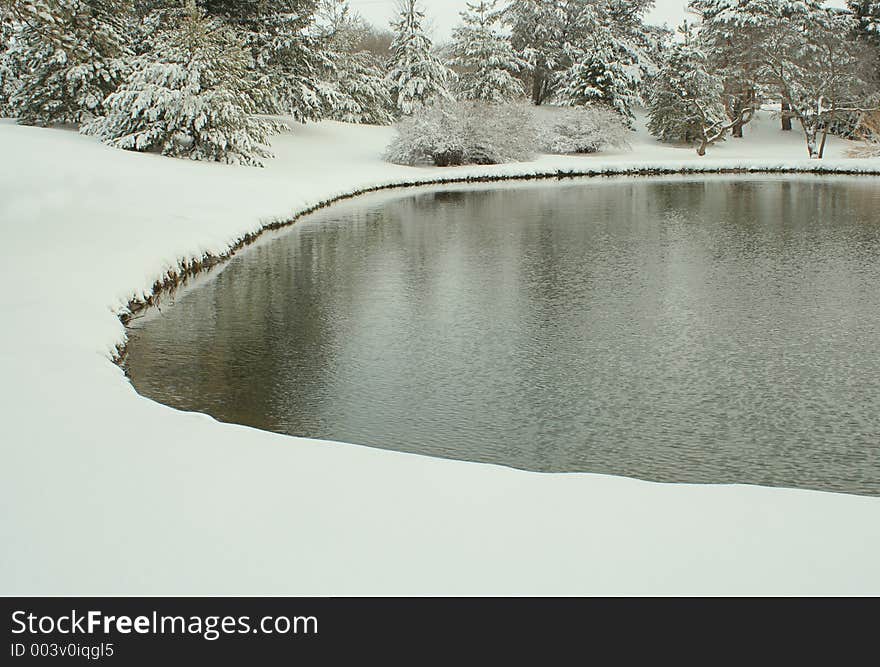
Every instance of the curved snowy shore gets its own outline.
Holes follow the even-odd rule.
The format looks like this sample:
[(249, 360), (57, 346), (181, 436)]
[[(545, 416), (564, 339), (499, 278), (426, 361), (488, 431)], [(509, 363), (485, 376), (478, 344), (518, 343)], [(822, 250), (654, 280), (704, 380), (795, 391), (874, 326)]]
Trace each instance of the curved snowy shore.
[(751, 137), (717, 147), (708, 158), (640, 139), (631, 153), (585, 157), (544, 157), (532, 163), (439, 171), (385, 165), (378, 159), (390, 130), (320, 123), (275, 141), (276, 160), (263, 170), (187, 162), (112, 150), (71, 132), (22, 128), (4, 120), (0, 124), (0, 221), (3, 239), (0, 380), (3, 431), (0, 482), (5, 513), (0, 520), (0, 593), (163, 593), (414, 594), (491, 593), (880, 593), (880, 499), (755, 487), (663, 485), (592, 475), (546, 475), (292, 438), (222, 424), (202, 415), (180, 413), (138, 396), (110, 358), (125, 333), (116, 314), (133, 299), (145, 298), (169, 270), (208, 254), (222, 256), (244, 236), (337, 197), (392, 184), (474, 177), (507, 177), (574, 172), (713, 170), (822, 170), (880, 174), (880, 160), (839, 160), (844, 143), (831, 144), (828, 161), (808, 161), (800, 136), (775, 132), (769, 124), (750, 126)]

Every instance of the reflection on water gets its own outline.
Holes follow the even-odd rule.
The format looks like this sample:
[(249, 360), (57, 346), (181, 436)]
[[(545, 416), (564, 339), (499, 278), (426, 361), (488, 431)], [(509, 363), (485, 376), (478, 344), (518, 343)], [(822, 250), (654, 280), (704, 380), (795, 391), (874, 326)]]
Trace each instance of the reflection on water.
[(766, 484), (880, 495), (880, 189), (873, 179), (778, 178), (620, 179), (476, 190), (414, 191), (364, 198), (314, 214), (284, 234), (242, 252), (226, 268), (131, 330), (129, 369), (139, 392), (169, 405), (268, 430), (548, 472), (577, 471), (618, 474), (660, 481)]

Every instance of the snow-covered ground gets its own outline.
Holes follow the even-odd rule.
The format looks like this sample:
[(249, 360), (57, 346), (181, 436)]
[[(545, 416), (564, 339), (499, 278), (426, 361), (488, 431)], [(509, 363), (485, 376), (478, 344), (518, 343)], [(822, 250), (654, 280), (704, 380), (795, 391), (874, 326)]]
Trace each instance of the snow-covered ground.
[(506, 175), (637, 168), (817, 168), (880, 172), (880, 160), (842, 160), (846, 142), (834, 140), (823, 163), (809, 161), (799, 133), (782, 134), (769, 119), (747, 128), (747, 138), (716, 147), (702, 160), (690, 148), (665, 147), (642, 135), (634, 141), (634, 152), (583, 157), (543, 157), (534, 163), (438, 171), (386, 165), (378, 159), (391, 130), (325, 123), (306, 127), (274, 141), (277, 158), (264, 170), (183, 161), (113, 150), (70, 131), (25, 128), (0, 120), (0, 221), (2, 225), (0, 379), (2, 461), (0, 465), (0, 594), (179, 594), (533, 594), (880, 593), (880, 499), (759, 487), (663, 485), (594, 475), (547, 475), (286, 437), (218, 423), (203, 415), (180, 413), (138, 396), (109, 356), (125, 335), (116, 313), (181, 260), (224, 251), (240, 236), (336, 196), (377, 185), (473, 175)]

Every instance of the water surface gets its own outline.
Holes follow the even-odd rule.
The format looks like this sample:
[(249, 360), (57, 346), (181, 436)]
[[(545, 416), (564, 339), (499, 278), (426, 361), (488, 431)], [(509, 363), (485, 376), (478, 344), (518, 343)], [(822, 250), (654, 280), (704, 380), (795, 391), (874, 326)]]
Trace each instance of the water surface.
[(239, 254), (222, 269), (133, 325), (127, 365), (139, 392), (169, 405), (272, 431), (541, 471), (610, 473), (666, 482), (749, 483), (880, 495), (880, 186), (875, 179), (795, 177), (679, 178), (667, 179), (595, 179), (555, 184), (407, 191), (366, 197), (326, 209)]

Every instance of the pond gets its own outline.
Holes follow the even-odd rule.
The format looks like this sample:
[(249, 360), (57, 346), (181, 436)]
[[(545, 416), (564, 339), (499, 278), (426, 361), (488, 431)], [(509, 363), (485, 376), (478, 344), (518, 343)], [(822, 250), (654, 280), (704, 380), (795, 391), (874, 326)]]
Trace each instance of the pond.
[(880, 495), (880, 181), (855, 177), (738, 177), (611, 178), (530, 184), (407, 190), (361, 197), (312, 214), (286, 230), (266, 237), (131, 324), (127, 363), (132, 383), (141, 394), (177, 408), (270, 431), (545, 472), (585, 472), (621, 475), (662, 482), (744, 483)]

